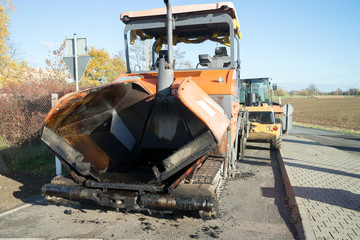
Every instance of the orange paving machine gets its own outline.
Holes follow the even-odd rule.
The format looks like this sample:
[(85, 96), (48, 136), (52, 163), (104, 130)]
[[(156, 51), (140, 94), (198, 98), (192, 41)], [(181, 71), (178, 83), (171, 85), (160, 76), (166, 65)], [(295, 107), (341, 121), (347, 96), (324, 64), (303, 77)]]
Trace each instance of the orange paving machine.
[[(170, 2), (165, 0), (166, 8), (135, 12), (128, 12), (121, 14), (121, 20), (126, 24), (124, 32), (127, 73), (119, 76), (115, 81), (92, 88), (68, 94), (61, 98), (47, 116), (42, 132), (42, 139), (52, 150), (71, 174), (75, 181), (62, 177), (57, 177), (49, 184), (43, 186), (42, 191), (48, 201), (56, 202), (89, 200), (103, 206), (126, 210), (145, 209), (176, 209), (198, 211), (202, 217), (216, 217), (221, 183), (234, 174), (236, 161), (245, 137), (244, 128), (247, 124), (244, 111), (240, 104), (240, 69), (239, 50), (240, 28), (233, 4), (228, 2), (186, 6), (171, 7)], [(183, 49), (190, 46), (186, 58), (191, 59), (194, 55), (197, 61), (190, 60), (184, 61)]]

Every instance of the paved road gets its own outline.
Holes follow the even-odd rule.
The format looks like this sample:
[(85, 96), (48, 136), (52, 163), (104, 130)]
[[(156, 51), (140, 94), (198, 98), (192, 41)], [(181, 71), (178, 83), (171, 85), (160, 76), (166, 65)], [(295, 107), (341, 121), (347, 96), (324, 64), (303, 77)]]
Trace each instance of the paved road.
[(69, 207), (40, 204), (26, 205), (18, 211), (0, 214), (0, 237), (52, 238), (54, 239), (62, 237), (74, 238), (135, 239), (273, 239), (294, 239), (296, 234), (291, 222), (289, 213), (284, 202), (285, 196), (276, 158), (276, 153), (269, 150), (269, 144), (259, 143), (251, 143), (243, 161), (237, 163), (238, 171), (234, 179), (228, 181), (224, 187), (221, 197), (220, 210), (220, 218), (214, 220), (204, 221), (198, 218), (193, 218), (192, 213), (176, 212), (167, 212), (163, 214), (154, 212), (150, 213), (127, 213), (85, 208), (79, 209)]
[(303, 138), (295, 136), (288, 136), (283, 139), (283, 146), (281, 149), (281, 154), (296, 202), (299, 209), (305, 233), (309, 239), (360, 239), (360, 155), (356, 155)]
[[(282, 158), (291, 187), (291, 191), (287, 191), (290, 198), (290, 202), (294, 209), (298, 208), (301, 216), (301, 224), (308, 239), (360, 239), (360, 143), (360, 136), (356, 136), (300, 127), (295, 127), (291, 135), (283, 137), (283, 145), (280, 151)], [(296, 204), (292, 203), (296, 200)]]
[(294, 126), (290, 133), (291, 136), (300, 136), (317, 142), (321, 144), (336, 148), (342, 150), (346, 151), (353, 154), (360, 155), (360, 135), (353, 135), (334, 132), (330, 131), (308, 128), (304, 127)]

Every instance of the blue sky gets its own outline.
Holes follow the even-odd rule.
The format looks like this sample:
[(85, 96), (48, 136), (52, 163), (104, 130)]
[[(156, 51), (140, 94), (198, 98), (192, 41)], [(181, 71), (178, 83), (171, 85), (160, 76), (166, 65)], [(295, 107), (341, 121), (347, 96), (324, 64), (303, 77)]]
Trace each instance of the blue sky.
[[(263, 77), (270, 77), (281, 87), (288, 91), (303, 89), (314, 83), (321, 91), (330, 91), (339, 88), (347, 91), (350, 87), (360, 88), (360, 0), (305, 0), (299, 1), (271, 0), (235, 0), (233, 2), (237, 11), (242, 33), (241, 46), (242, 78)], [(106, 49), (109, 53), (114, 54), (123, 49), (123, 31), (124, 25), (120, 20), (120, 13), (128, 11), (134, 11), (164, 7), (163, 0), (140, 0), (136, 1), (114, 0), (104, 0), (100, 1), (88, 0), (13, 0), (17, 7), (16, 13), (11, 14), (10, 32), (12, 40), (19, 45), (22, 52), (21, 59), (27, 61), (32, 67), (43, 67), (50, 51), (57, 49), (65, 37), (72, 38), (74, 33), (79, 37), (86, 37), (89, 46)], [(211, 0), (171, 0), (172, 6), (179, 5), (214, 3), (218, 2)]]

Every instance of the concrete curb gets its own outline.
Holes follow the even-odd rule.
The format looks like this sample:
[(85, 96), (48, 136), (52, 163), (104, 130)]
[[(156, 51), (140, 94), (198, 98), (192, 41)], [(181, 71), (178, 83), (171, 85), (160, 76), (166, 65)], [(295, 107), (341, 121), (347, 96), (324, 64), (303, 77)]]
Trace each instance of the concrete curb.
[(288, 201), (291, 212), (292, 217), (296, 222), (295, 226), (299, 235), (300, 239), (316, 239), (315, 234), (309, 220), (308, 216), (307, 211), (304, 206), (303, 203), (297, 203), (296, 199), (291, 183), (291, 176), (289, 176), (286, 170), (285, 165), (282, 158), (280, 150), (278, 150), (277, 153), (277, 157), (280, 167), (281, 172)]

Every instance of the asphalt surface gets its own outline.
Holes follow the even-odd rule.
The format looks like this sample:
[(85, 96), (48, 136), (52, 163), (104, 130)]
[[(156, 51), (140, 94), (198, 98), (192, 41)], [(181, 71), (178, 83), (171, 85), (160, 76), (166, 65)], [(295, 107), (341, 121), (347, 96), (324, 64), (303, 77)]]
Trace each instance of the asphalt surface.
[(25, 205), (7, 212), (0, 213), (0, 238), (45, 238), (49, 239), (70, 238), (131, 239), (259, 239), (293, 239), (298, 237), (292, 222), (291, 216), (285, 201), (285, 195), (278, 164), (276, 151), (269, 151), (269, 143), (250, 143), (244, 159), (237, 163), (238, 171), (233, 179), (229, 180), (223, 186), (219, 209), (220, 215), (218, 219), (203, 221), (195, 213), (183, 212), (118, 212), (90, 207), (80, 208), (76, 207), (47, 205), (44, 201)]
[(294, 126), (289, 135), (292, 136), (299, 136), (319, 143), (325, 145), (349, 152), (349, 153), (359, 155), (360, 153), (360, 135), (353, 135), (335, 132), (323, 130), (313, 129), (304, 127)]

